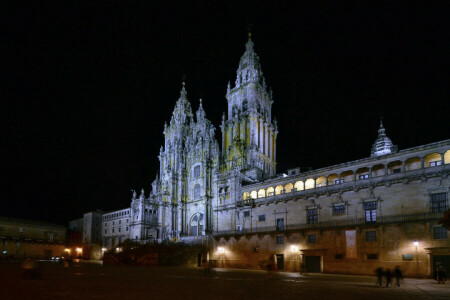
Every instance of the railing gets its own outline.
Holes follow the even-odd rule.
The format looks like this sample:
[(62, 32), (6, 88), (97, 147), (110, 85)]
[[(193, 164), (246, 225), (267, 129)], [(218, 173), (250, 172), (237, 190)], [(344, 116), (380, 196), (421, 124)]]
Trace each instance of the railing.
[[(261, 203), (276, 201), (283, 201), (300, 197), (306, 197), (313, 194), (320, 193), (331, 193), (347, 189), (357, 188), (358, 189), (367, 186), (385, 184), (389, 182), (395, 182), (405, 180), (414, 180), (423, 176), (426, 176), (434, 173), (439, 174), (442, 172), (450, 172), (450, 164), (446, 164), (438, 167), (431, 167), (407, 171), (396, 174), (387, 174), (360, 180), (350, 181), (338, 184), (331, 184), (324, 186), (298, 191), (294, 188), (288, 193), (284, 192), (280, 194), (253, 199), (244, 200), (245, 203), (237, 203), (237, 206), (249, 205), (253, 205)], [(257, 190), (261, 187), (267, 188), (268, 184), (264, 184), (259, 187), (255, 186), (254, 189)], [(251, 190), (243, 190), (249, 192)], [(246, 204), (245, 202), (251, 200)]]
[(328, 228), (349, 227), (367, 225), (390, 224), (395, 223), (412, 222), (441, 219), (445, 212), (431, 212), (427, 213), (386, 216), (379, 216), (376, 222), (367, 223), (365, 218), (357, 218), (341, 220), (318, 222), (314, 224), (301, 223), (297, 224), (285, 224), (283, 230), (277, 230), (277, 225), (269, 226), (257, 226), (250, 228), (243, 228), (239, 230), (218, 231), (213, 233), (213, 236), (242, 235), (253, 233), (285, 232), (288, 231), (299, 231), (309, 229), (321, 229)]

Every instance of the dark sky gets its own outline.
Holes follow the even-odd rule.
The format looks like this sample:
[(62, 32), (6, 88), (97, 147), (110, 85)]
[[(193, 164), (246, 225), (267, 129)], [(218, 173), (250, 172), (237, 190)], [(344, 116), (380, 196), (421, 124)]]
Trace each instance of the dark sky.
[[(403, 149), (449, 138), (450, 60), (450, 9), (447, 1), (405, 2), (390, 1), (372, 6), (360, 4), (347, 5), (315, 1), (301, 2), (264, 1), (194, 2), (107, 1), (78, 4), (73, 1), (54, 1), (45, 6), (18, 5), (15, 1), (2, 1), (0, 7), (6, 23), (1, 30), (2, 49), (7, 51), (1, 57), (3, 80), (1, 97), (2, 207), (0, 215), (43, 220), (64, 224), (90, 210), (113, 210), (130, 206), (131, 189), (148, 191), (159, 167), (157, 156), (163, 140), (163, 123), (169, 121), (185, 75), (188, 97), (196, 111), (200, 96), (207, 115), (217, 127), (226, 106), (225, 94), (228, 81), (234, 82), (239, 59), (244, 52), (248, 25), (253, 23), (252, 36), (268, 85), (273, 88), (274, 102), (272, 115), (278, 119), (278, 173), (297, 166), (317, 168), (368, 157), (382, 116), (389, 137)], [(218, 128), (216, 138), (221, 142), (221, 134)]]

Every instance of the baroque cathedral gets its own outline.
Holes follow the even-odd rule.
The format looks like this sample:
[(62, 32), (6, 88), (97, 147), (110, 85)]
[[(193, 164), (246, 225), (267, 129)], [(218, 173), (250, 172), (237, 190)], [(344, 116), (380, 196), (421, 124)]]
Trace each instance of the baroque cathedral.
[(301, 173), (299, 168), (287, 170), (286, 174), (276, 174), (276, 145), (278, 129), (271, 110), (273, 102), (272, 92), (267, 88), (260, 63), (249, 34), (245, 51), (240, 60), (234, 85), (228, 84), (226, 95), (228, 107), (220, 125), (222, 135), (221, 148), (215, 137), (215, 126), (206, 118), (201, 99), (197, 112), (193, 112), (184, 83), (169, 123), (164, 125), (164, 141), (159, 154), (160, 167), (149, 194), (132, 192), (131, 207), (111, 212), (92, 212), (84, 214), (83, 218), (70, 222), (70, 228), (82, 228), (84, 245), (98, 244), (105, 249), (114, 249), (127, 239), (142, 243), (168, 241), (202, 244), (208, 249), (199, 261), (210, 261), (212, 265), (223, 267), (259, 268), (261, 261), (268, 260), (279, 270), (357, 274), (370, 274), (379, 266), (391, 268), (400, 264), (406, 276), (429, 276), (438, 265), (450, 266), (450, 250), (447, 230), (438, 223), (447, 209), (450, 190), (450, 139), (401, 150), (391, 141), (381, 123), (369, 157)]
[[(159, 157), (160, 166), (159, 173), (153, 183), (149, 197), (133, 195), (131, 207), (132, 220), (131, 237), (138, 240), (151, 238), (178, 240), (183, 237), (205, 235), (212, 233), (214, 229), (213, 210), (224, 202), (232, 202), (240, 197), (238, 192), (242, 183), (252, 183), (276, 175), (276, 139), (278, 131), (276, 121), (272, 120), (271, 108), (273, 103), (272, 92), (268, 91), (258, 57), (254, 50), (254, 45), (249, 35), (245, 51), (240, 60), (234, 87), (228, 84), (226, 96), (228, 104), (228, 113), (223, 115), (220, 127), (222, 132), (222, 150), (215, 137), (215, 127), (207, 118), (200, 98), (200, 106), (194, 114), (183, 82), (179, 98), (176, 104), (169, 124), (164, 125), (165, 142), (161, 147)], [(149, 212), (156, 212), (157, 218), (151, 218)]]

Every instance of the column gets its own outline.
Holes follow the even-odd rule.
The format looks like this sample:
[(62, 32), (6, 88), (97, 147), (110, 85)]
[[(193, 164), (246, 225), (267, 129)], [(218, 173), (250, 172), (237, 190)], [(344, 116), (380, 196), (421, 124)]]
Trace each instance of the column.
[(268, 138), (269, 140), (268, 145), (269, 143), (269, 148), (268, 155), (271, 160), (272, 160), (272, 131), (273, 130), (269, 129), (269, 133)]
[(384, 171), (385, 169), (385, 175), (384, 173), (385, 176), (388, 175), (388, 165), (386, 165)]
[(269, 147), (268, 130), (268, 124), (266, 123), (264, 127), (265, 129), (264, 136), (265, 146), (265, 150), (264, 152), (267, 157), (269, 155), (268, 151), (269, 153)]
[(260, 151), (260, 152), (264, 152), (263, 139), (263, 124), (262, 119), (259, 119), (259, 139), (258, 144)]
[(420, 158), (421, 162), (421, 169), (424, 169), (425, 165), (424, 167), (424, 157), (422, 157)]
[(405, 169), (405, 161), (402, 161), (401, 171), (403, 174), (406, 170)]
[(443, 153), (441, 153), (441, 163), (443, 167), (445, 164), (445, 152)]
[(369, 178), (372, 178), (372, 167), (370, 167), (369, 170)]

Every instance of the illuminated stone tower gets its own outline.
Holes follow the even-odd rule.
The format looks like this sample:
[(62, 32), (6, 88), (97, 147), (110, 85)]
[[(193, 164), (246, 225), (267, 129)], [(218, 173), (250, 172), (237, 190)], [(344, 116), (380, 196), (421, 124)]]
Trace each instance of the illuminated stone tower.
[(246, 50), (240, 60), (235, 85), (232, 89), (228, 83), (226, 98), (228, 102), (228, 112), (227, 117), (223, 116), (221, 127), (222, 133), (222, 172), (226, 172), (232, 169), (239, 169), (247, 176), (254, 180), (259, 180), (264, 177), (269, 177), (275, 175), (276, 169), (276, 150), (277, 126), (276, 121), (272, 121), (271, 110), (273, 101), (272, 93), (268, 92), (258, 56), (254, 51), (254, 46), (249, 33), (249, 38), (246, 44)]
[(160, 205), (158, 215), (159, 238), (177, 240), (180, 236), (197, 235), (203, 235), (211, 230), (212, 223), (211, 218), (212, 177), (218, 165), (219, 147), (214, 135), (215, 127), (206, 119), (201, 100), (195, 121), (185, 88), (184, 83), (179, 98), (175, 106), (169, 126), (165, 124), (164, 128), (165, 144), (161, 148), (159, 157), (160, 163), (159, 177), (153, 182), (152, 187), (151, 197), (155, 198)]

